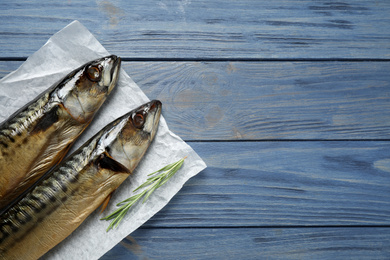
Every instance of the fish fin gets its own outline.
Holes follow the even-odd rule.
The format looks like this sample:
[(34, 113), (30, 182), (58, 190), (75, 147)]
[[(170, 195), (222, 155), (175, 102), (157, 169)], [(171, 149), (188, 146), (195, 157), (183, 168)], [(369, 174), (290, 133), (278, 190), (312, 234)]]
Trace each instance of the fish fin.
[(42, 118), (40, 118), (35, 126), (31, 132), (31, 134), (38, 133), (36, 132), (44, 131), (47, 129), (59, 120), (59, 118), (57, 112), (59, 107), (57, 106), (56, 106), (51, 109), (51, 110), (44, 114)]
[(100, 214), (105, 210), (108, 205), (109, 202), (111, 198), (113, 193), (110, 193), (105, 199), (102, 203), (101, 206)]
[(111, 170), (117, 172), (122, 172), (131, 173), (129, 169), (117, 161), (112, 158), (107, 152), (106, 152), (101, 155), (99, 160), (98, 161), (98, 165), (102, 168)]

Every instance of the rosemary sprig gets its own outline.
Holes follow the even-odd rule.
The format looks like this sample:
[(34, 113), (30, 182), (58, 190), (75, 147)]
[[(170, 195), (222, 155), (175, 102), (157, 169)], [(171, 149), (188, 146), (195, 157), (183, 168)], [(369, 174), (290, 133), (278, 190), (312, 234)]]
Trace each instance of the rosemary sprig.
[(133, 196), (117, 204), (119, 208), (109, 215), (100, 220), (112, 220), (108, 227), (106, 231), (117, 227), (131, 207), (141, 198), (144, 196), (143, 203), (147, 200), (150, 195), (158, 188), (165, 184), (181, 167), (184, 161), (188, 157), (184, 157), (178, 161), (170, 164), (148, 175), (149, 177), (146, 182), (139, 186), (134, 192), (138, 191), (143, 188), (149, 187), (140, 193)]

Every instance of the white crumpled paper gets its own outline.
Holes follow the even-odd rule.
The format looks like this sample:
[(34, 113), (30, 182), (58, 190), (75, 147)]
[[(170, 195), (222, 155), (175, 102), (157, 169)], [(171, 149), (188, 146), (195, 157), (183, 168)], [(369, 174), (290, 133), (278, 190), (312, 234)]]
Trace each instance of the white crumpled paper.
[[(183, 141), (176, 135), (169, 131), (166, 121), (161, 117), (159, 128), (154, 141), (134, 173), (118, 188), (102, 216), (96, 211), (89, 216), (71, 235), (45, 255), (43, 259), (97, 259), (144, 223), (165, 206), (180, 189), (187, 180), (207, 167), (199, 156)], [(0, 81), (0, 121), (7, 119), (10, 115), (74, 69), (89, 61), (109, 54), (105, 49), (81, 23), (75, 21), (51, 37), (46, 44), (24, 62), (19, 69), (9, 74)], [(132, 80), (122, 68), (119, 80), (116, 87), (91, 124), (73, 146), (73, 151), (102, 128), (116, 118), (149, 100), (139, 87)], [(163, 186), (155, 191), (144, 204), (138, 202), (120, 224), (120, 228), (105, 232), (109, 222), (99, 219), (115, 209), (115, 204), (131, 196), (133, 190), (146, 180), (146, 175), (168, 164), (183, 158), (184, 156), (188, 156), (179, 172), (168, 182)]]

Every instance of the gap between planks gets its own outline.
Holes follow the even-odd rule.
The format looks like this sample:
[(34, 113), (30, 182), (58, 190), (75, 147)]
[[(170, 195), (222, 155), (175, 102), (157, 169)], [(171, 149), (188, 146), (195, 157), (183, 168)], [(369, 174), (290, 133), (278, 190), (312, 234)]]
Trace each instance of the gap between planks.
[(390, 225), (275, 225), (253, 226), (198, 226), (179, 226), (175, 227), (171, 226), (147, 226), (144, 225), (138, 228), (141, 229), (280, 229), (278, 228), (287, 229), (308, 229), (339, 228), (390, 228)]
[[(121, 57), (122, 61), (131, 62), (333, 62), (331, 61), (340, 62), (390, 62), (390, 59), (386, 59), (384, 58), (380, 59), (376, 58), (371, 59), (369, 58), (179, 58), (153, 58), (131, 57)], [(0, 57), (0, 61), (26, 61), (28, 57)]]
[(192, 143), (211, 143), (226, 142), (230, 143), (241, 142), (378, 142), (378, 141), (382, 142), (386, 142), (390, 141), (390, 139), (248, 139), (226, 140), (186, 140), (184, 139), (185, 142)]

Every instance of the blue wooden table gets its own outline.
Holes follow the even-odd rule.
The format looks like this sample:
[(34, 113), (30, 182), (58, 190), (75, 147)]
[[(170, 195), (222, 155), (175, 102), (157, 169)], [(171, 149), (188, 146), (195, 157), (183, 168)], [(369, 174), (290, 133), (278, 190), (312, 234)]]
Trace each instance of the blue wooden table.
[(19, 1), (3, 0), (0, 4), (0, 77), (16, 69), (30, 55), (42, 46), (50, 36), (74, 20), (78, 20), (91, 31), (108, 51), (122, 57), (124, 69), (150, 98), (160, 99), (164, 104), (164, 115), (171, 129), (191, 145), (209, 167), (189, 181), (164, 209), (106, 254), (102, 259), (359, 259), (390, 259), (390, 0), (369, 1), (352, 0), (338, 1), (307, 0), (243, 1), (210, 0), (110, 1)]

